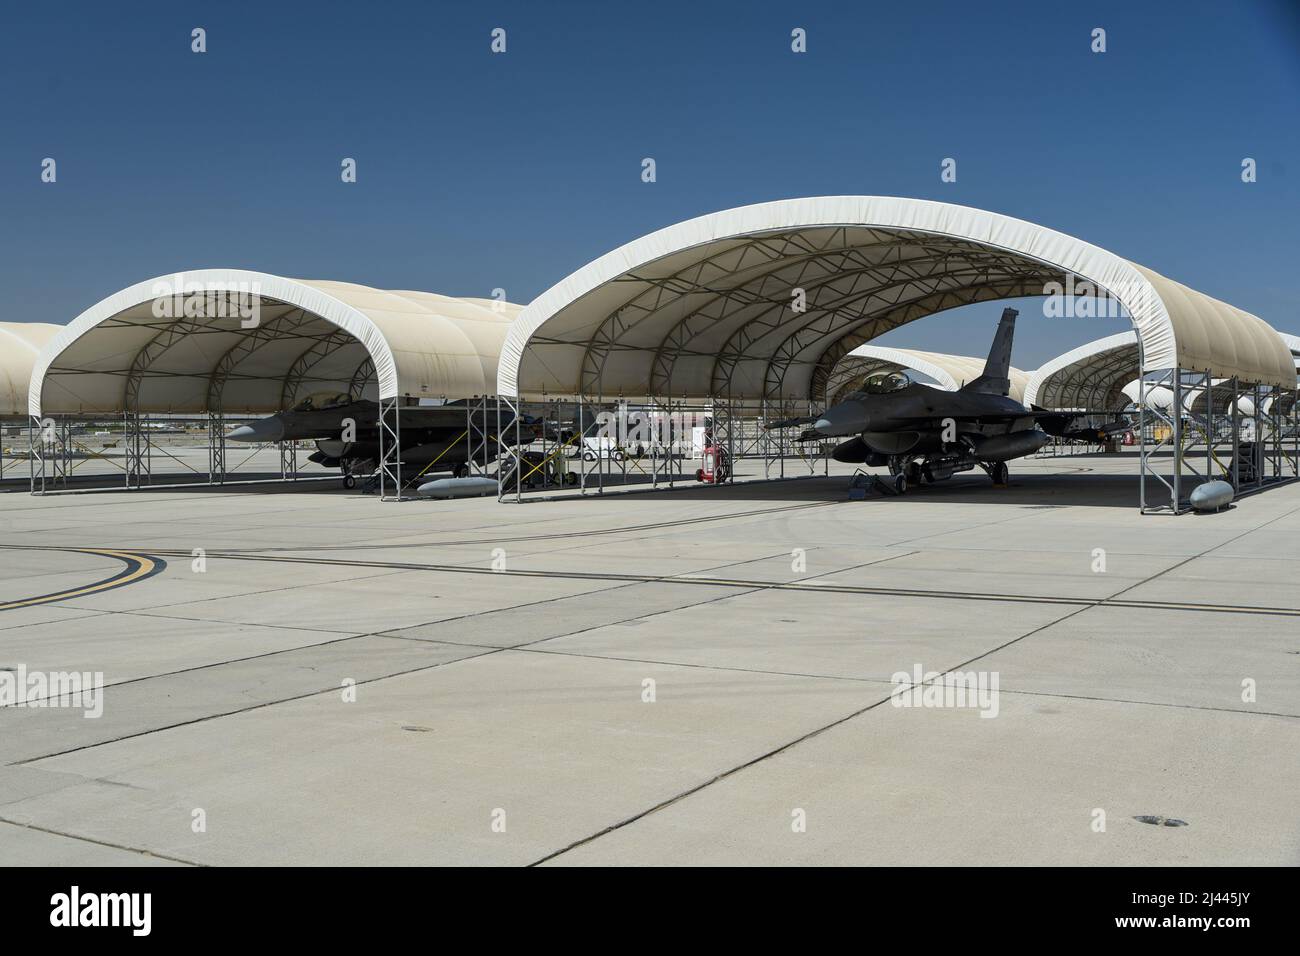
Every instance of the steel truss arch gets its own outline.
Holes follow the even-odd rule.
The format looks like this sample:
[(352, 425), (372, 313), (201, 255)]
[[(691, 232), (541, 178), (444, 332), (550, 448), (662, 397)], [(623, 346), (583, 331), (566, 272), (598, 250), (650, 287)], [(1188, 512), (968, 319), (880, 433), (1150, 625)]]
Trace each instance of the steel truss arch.
[[(647, 394), (699, 399), (737, 389), (740, 361), (750, 370), (743, 390), (761, 390), (764, 398), (803, 401), (813, 396), (839, 357), (886, 328), (880, 317), (889, 314), (895, 326), (930, 311), (1013, 295), (1090, 295), (1066, 289), (1070, 279), (1118, 299), (1141, 337), (1144, 368), (1206, 369), (1290, 387), (1296, 373), (1275, 333), (1261, 320), (1097, 247), (1037, 225), (969, 207), (893, 197), (843, 196), (779, 201), (723, 211), (667, 227), (610, 252), (548, 289), (518, 316), (503, 347), (498, 379), (504, 395), (602, 392), (632, 398)], [(788, 295), (791, 286), (814, 289), (806, 314), (790, 313)], [(877, 284), (901, 283), (875, 306), (866, 288), (873, 276)], [(940, 275), (962, 271), (982, 273), (961, 281)], [(862, 292), (856, 316), (848, 310), (855, 291)], [(890, 275), (889, 262), (915, 260)], [(948, 264), (936, 274), (929, 262), (940, 259)]]

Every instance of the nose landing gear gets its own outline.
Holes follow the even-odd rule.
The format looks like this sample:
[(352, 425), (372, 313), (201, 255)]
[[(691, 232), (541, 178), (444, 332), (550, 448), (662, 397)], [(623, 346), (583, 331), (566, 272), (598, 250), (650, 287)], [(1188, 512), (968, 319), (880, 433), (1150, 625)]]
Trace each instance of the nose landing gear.
[(1006, 487), (1009, 479), (1009, 470), (1007, 464), (1001, 461), (987, 463), (981, 463), (982, 466), (989, 475), (995, 487)]

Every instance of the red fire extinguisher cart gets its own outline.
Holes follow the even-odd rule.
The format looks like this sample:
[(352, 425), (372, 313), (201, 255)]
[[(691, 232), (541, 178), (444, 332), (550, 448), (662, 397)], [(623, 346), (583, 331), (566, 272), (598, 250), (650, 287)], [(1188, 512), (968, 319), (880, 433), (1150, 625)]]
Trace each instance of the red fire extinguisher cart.
[(703, 449), (702, 460), (702, 467), (695, 472), (697, 480), (704, 483), (723, 483), (730, 477), (729, 457), (725, 448), (710, 441)]

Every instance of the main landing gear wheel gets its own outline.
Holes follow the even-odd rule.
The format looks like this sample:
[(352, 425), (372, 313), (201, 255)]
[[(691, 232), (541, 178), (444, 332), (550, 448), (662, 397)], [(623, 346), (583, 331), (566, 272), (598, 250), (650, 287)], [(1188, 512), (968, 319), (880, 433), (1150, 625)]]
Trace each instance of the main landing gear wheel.
[(464, 478), (468, 476), (470, 471), (468, 463), (460, 463), (455, 466), (453, 470), (453, 476), (456, 478)]
[(345, 474), (342, 479), (344, 488), (349, 490), (355, 488), (357, 483), (357, 480), (355, 476), (351, 474)]
[(1009, 470), (1006, 462), (994, 462), (990, 468), (989, 473), (994, 484), (998, 486), (1003, 486), (1007, 485), (1009, 476)]
[(894, 483), (894, 487), (897, 494), (902, 495), (906, 493), (908, 486), (908, 481), (905, 475), (900, 473), (895, 478)]

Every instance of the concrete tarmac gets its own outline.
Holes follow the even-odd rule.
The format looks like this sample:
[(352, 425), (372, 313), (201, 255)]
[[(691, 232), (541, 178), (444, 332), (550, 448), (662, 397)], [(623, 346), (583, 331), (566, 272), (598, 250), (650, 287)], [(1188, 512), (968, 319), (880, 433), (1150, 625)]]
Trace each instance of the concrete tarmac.
[[(102, 717), (72, 706), (0, 707), (0, 864), (617, 864), (1296, 865), (1300, 856), (1300, 585), (1300, 484), (1269, 489), (1216, 516), (1139, 516), (1133, 456), (1090, 455), (1013, 462), (1011, 487), (995, 489), (981, 472), (900, 496), (848, 501), (845, 476), (499, 504), (493, 499), (385, 502), (325, 483), (46, 496), (0, 494), (0, 674), (103, 673)], [(961, 702), (919, 692), (923, 706), (895, 707), (896, 673), (963, 672), (987, 692)], [(1139, 816), (1175, 818), (1186, 826), (1147, 825)]]

